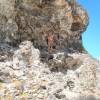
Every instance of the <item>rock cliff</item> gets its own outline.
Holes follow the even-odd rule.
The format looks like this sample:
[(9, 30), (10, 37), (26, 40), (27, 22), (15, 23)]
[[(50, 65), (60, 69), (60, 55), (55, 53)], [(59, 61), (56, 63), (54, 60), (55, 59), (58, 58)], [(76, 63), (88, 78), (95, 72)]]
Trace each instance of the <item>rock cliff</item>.
[(82, 45), (82, 34), (86, 29), (89, 23), (89, 18), (87, 13), (85, 9), (74, 0), (0, 0), (0, 100), (100, 100), (100, 90), (99, 92), (100, 86), (99, 87), (100, 79), (99, 74), (100, 68), (100, 64), (87, 53), (84, 49)]
[(36, 0), (38, 1), (32, 0), (0, 0), (1, 7), (0, 12), (0, 28), (1, 26), (0, 35), (0, 40), (4, 42), (5, 41), (11, 43), (19, 43), (24, 40), (29, 40), (33, 42), (35, 47), (39, 48), (40, 49), (47, 48), (46, 37), (48, 35), (48, 31), (52, 31), (55, 36), (58, 37), (59, 37), (60, 42), (60, 46), (59, 44), (56, 44), (56, 48), (58, 47), (63, 49), (67, 49), (72, 48), (75, 50), (80, 51), (82, 51), (82, 38), (81, 34), (86, 30), (89, 20), (86, 10), (85, 10), (79, 5), (75, 2), (76, 3), (72, 2), (63, 0)]

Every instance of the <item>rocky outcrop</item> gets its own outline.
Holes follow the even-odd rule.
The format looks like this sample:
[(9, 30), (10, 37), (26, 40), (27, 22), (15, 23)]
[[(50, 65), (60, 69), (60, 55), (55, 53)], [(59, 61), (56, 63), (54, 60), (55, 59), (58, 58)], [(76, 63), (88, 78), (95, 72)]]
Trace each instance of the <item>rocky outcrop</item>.
[[(88, 54), (84, 51), (82, 44), (82, 33), (86, 30), (89, 20), (86, 10), (81, 7), (75, 0), (35, 0), (0, 0), (0, 100), (100, 100), (100, 88), (99, 84), (100, 80), (99, 75), (99, 68), (100, 64)], [(51, 35), (51, 37), (47, 37)]]
[[(92, 59), (88, 54), (82, 53), (67, 53), (67, 56), (64, 52), (56, 53), (54, 54), (54, 58), (50, 59), (48, 63), (44, 62), (41, 62), (39, 49), (35, 49), (30, 41), (23, 41), (19, 46), (19, 48), (14, 51), (13, 52), (12, 60), (0, 62), (0, 97), (6, 100), (9, 98), (12, 100), (22, 99), (33, 100), (46, 100), (44, 99), (51, 100), (60, 100), (58, 99), (65, 100), (91, 100), (91, 99), (95, 100), (99, 100), (99, 91), (97, 91), (99, 88), (99, 84), (97, 90), (96, 87), (96, 66), (98, 62)], [(65, 60), (67, 62), (62, 62)], [(7, 96), (2, 96), (5, 95)]]
[[(56, 48), (65, 49), (73, 48), (73, 49), (81, 52), (83, 50), (82, 45), (81, 35), (86, 29), (89, 21), (87, 13), (81, 6), (76, 3), (73, 5), (74, 4), (69, 1), (61, 0), (49, 0), (51, 1), (43, 0), (36, 0), (38, 1), (32, 0), (0, 0), (0, 4), (2, 5), (0, 11), (0, 17), (1, 21), (0, 28), (0, 35), (1, 39), (0, 40), (2, 41), (18, 43), (19, 41), (19, 43), (24, 40), (30, 40), (34, 42), (34, 46), (44, 50), (45, 47), (47, 50), (47, 45), (46, 38), (48, 34), (48, 31), (53, 31), (53, 33), (57, 38), (59, 35), (60, 45), (56, 43)], [(4, 12), (3, 10), (4, 8)]]

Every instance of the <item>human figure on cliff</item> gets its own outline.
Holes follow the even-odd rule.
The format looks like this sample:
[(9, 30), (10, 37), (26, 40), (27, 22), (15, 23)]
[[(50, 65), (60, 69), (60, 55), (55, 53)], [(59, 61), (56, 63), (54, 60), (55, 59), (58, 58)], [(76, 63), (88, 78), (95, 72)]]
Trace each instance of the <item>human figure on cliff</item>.
[(40, 4), (47, 4), (52, 0), (40, 0)]
[(55, 43), (53, 31), (49, 31), (48, 34), (47, 39), (48, 51), (50, 53), (52, 53), (55, 47), (55, 45), (54, 41)]
[(76, 0), (68, 0), (69, 4), (70, 6), (71, 4), (72, 14), (75, 15), (76, 15)]

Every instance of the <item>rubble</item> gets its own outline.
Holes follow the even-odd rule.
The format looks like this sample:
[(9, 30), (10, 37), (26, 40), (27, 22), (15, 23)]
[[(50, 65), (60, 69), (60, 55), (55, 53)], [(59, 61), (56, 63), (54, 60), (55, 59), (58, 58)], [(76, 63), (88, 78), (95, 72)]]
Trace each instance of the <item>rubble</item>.
[[(75, 5), (69, 0), (12, 0), (0, 0), (0, 100), (100, 100), (100, 90), (99, 92), (100, 87), (99, 83), (100, 83), (99, 73), (100, 67), (99, 69), (100, 64), (88, 54), (84, 49), (82, 43), (82, 34), (86, 29), (89, 23), (89, 18), (86, 10), (74, 0), (75, 1)], [(47, 41), (48, 37), (49, 31), (52, 31), (54, 36), (51, 41)], [(49, 46), (52, 46), (52, 50), (48, 50)], [(48, 46), (48, 42), (52, 43)]]

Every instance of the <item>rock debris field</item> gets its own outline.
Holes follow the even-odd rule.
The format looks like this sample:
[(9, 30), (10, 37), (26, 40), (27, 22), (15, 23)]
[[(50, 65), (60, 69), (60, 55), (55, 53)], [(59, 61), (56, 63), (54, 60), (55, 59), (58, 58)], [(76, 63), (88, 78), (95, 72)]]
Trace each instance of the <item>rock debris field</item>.
[(89, 17), (87, 11), (80, 5), (74, 0), (16, 0), (0, 0), (0, 100), (100, 100), (100, 63), (89, 55), (82, 45), (82, 33), (86, 30), (89, 23)]

